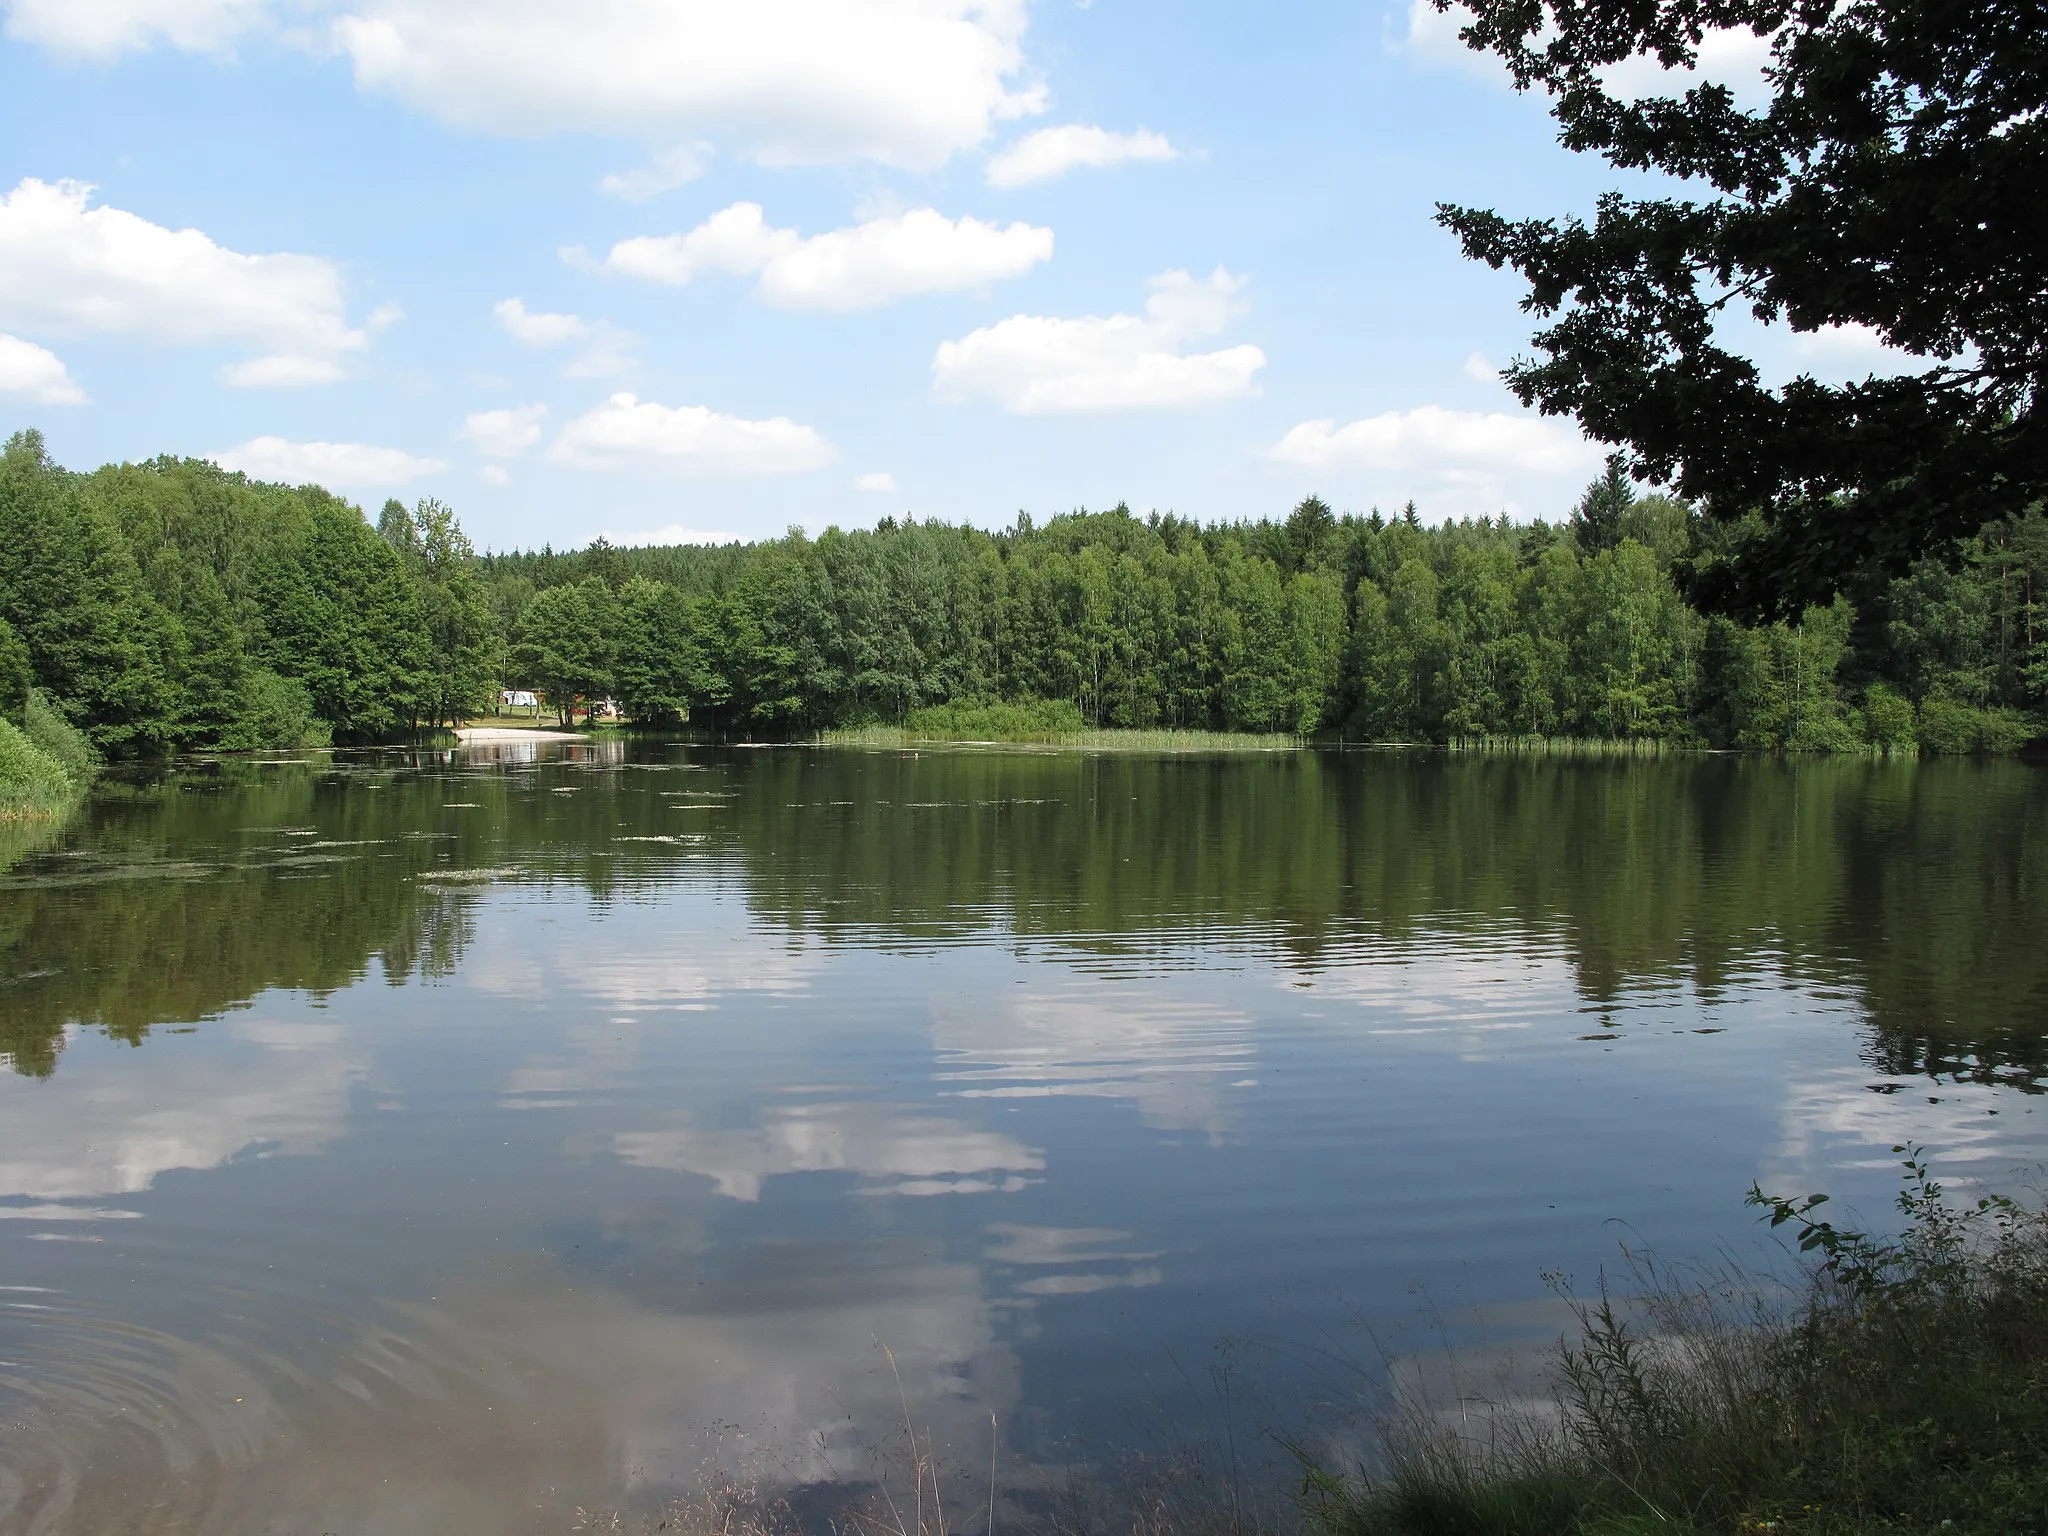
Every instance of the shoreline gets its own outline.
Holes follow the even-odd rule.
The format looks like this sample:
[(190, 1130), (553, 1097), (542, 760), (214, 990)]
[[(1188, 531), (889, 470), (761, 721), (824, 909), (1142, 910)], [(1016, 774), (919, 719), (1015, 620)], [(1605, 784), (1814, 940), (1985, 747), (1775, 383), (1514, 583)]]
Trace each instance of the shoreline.
[(454, 730), (454, 734), (462, 745), (493, 745), (529, 741), (589, 742), (592, 738), (586, 734), (549, 728), (489, 727), (459, 727)]

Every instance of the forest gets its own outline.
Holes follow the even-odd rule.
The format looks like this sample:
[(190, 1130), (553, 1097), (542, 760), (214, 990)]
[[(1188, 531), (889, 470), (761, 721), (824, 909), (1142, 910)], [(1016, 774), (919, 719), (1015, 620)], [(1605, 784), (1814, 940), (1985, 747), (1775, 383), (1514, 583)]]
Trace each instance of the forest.
[(732, 738), (788, 739), (848, 725), (899, 723), (940, 704), (1061, 701), (1091, 727), (1280, 732), (1354, 742), (1457, 742), (1540, 737), (1794, 751), (2012, 752), (2048, 731), (2048, 521), (2039, 510), (1994, 522), (1903, 576), (1766, 626), (1701, 614), (1682, 596), (1681, 577), (1741, 533), (1664, 496), (1637, 494), (1617, 459), (1556, 521), (1423, 520), (1417, 509), (1340, 515), (1313, 496), (1282, 517), (1212, 524), (1118, 508), (1015, 520), (1002, 531), (886, 517), (876, 528), (729, 545), (478, 554), (445, 504), (387, 502), (376, 519), (324, 489), (257, 483), (200, 460), (167, 458), (76, 473), (53, 464), (39, 434), (20, 432), (0, 455), (0, 705), (17, 721), (34, 693), (110, 758), (415, 738), (490, 709), (500, 687), (533, 688), (566, 721), (591, 700), (615, 699), (632, 723)]

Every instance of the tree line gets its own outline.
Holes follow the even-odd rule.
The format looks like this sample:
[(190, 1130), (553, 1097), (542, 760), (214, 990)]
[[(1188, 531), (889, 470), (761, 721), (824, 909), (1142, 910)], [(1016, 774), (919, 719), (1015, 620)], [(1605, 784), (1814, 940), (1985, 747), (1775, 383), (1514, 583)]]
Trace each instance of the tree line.
[(0, 652), (19, 647), (31, 678), (109, 756), (399, 738), (486, 710), (500, 687), (534, 688), (565, 719), (581, 700), (616, 699), (634, 722), (749, 737), (796, 736), (835, 726), (903, 722), (933, 706), (980, 701), (1069, 701), (1089, 725), (1296, 733), (1354, 740), (1428, 742), (1526, 736), (1631, 739), (1756, 749), (2006, 751), (2040, 734), (2048, 692), (2048, 522), (2038, 510), (1997, 521), (1897, 578), (1767, 625), (1702, 614), (1685, 601), (1678, 578), (1743, 534), (1664, 496), (1639, 496), (1616, 459), (1563, 520), (1515, 525), (1504, 516), (1424, 525), (1416, 510), (1339, 516), (1313, 496), (1284, 518), (1211, 525), (1123, 508), (1016, 521), (998, 532), (910, 519), (741, 545), (478, 554), (441, 502), (386, 503), (377, 521), (321, 488), (259, 484), (201, 461), (168, 458), (74, 474), (51, 463), (39, 436), (20, 433), (0, 456)]

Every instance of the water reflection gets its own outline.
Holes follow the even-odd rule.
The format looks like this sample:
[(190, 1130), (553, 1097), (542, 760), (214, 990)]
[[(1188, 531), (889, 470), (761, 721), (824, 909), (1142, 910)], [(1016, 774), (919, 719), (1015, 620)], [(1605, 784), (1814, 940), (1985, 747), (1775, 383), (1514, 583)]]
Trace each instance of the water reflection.
[(1129, 1432), (1132, 1401), (1172, 1401), (1177, 1370), (1226, 1332), (1324, 1340), (1354, 1317), (1397, 1322), (1441, 1286), (1500, 1316), (1531, 1299), (1541, 1268), (1602, 1263), (1616, 1229), (1690, 1253), (1741, 1237), (1748, 1181), (1836, 1190), (1881, 1215), (1892, 1143), (1927, 1141), (1960, 1185), (2048, 1153), (2038, 1102), (2048, 1030), (2048, 790), (2016, 764), (1521, 763), (1378, 755), (1149, 759), (1041, 754), (756, 752), (516, 743), (505, 749), (213, 765), (117, 785), (0, 872), (0, 1051), (0, 1416), (23, 1427), (0, 1447), (0, 1531), (121, 1528), (139, 1507), (163, 1531), (564, 1529), (579, 1505), (654, 1499), (712, 1457), (796, 1484), (855, 1476), (905, 1411), (981, 1467), (995, 1413), (1006, 1464), (1058, 1466), (1095, 1432)]
[(615, 1154), (628, 1165), (708, 1176), (721, 1197), (757, 1203), (766, 1179), (785, 1174), (837, 1172), (859, 1175), (855, 1194), (917, 1196), (948, 1194), (1014, 1193), (1026, 1187), (1026, 1175), (1044, 1170), (1044, 1156), (1011, 1137), (902, 1106), (855, 1102), (768, 1106), (754, 1125), (746, 1127), (677, 1126), (665, 1129), (619, 1133), (611, 1141)]

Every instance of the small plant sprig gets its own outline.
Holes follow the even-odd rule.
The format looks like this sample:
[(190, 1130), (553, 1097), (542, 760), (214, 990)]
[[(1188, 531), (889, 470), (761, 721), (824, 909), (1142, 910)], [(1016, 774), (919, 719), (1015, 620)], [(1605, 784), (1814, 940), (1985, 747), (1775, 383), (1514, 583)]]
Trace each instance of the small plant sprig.
[(1890, 1150), (1901, 1156), (1904, 1185), (1895, 1202), (1907, 1221), (1899, 1239), (1886, 1240), (1815, 1217), (1814, 1212), (1830, 1200), (1825, 1193), (1812, 1194), (1799, 1201), (1763, 1193), (1759, 1183), (1753, 1183), (1744, 1203), (1769, 1211), (1768, 1224), (1774, 1228), (1797, 1222), (1799, 1252), (1820, 1255), (1820, 1269), (1864, 1300), (1906, 1290), (1950, 1289), (1969, 1275), (1969, 1257), (1989, 1222), (1999, 1240), (2010, 1236), (2026, 1214), (2010, 1197), (1993, 1193), (1961, 1208), (1948, 1205), (1922, 1145), (1896, 1144)]

